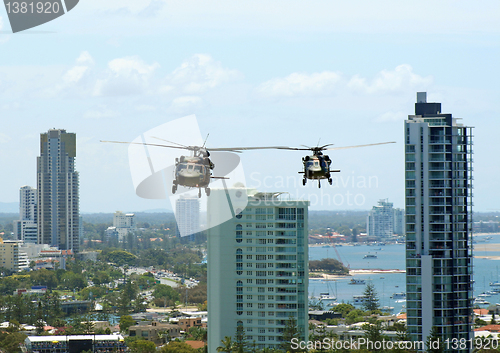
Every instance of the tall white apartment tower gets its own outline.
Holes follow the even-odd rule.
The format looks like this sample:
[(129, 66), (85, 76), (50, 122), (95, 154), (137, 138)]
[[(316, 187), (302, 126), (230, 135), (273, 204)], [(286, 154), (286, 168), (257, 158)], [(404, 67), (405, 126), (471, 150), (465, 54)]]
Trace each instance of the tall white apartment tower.
[(38, 234), (37, 225), (37, 190), (29, 186), (24, 186), (20, 188), (20, 198), (19, 207), (20, 219), (15, 221), (14, 222), (14, 235), (16, 239), (21, 240), (26, 243), (37, 243), (37, 232)]
[[(412, 339), (425, 342), (433, 327), (444, 341), (456, 339), (460, 342), (464, 342), (472, 338), (472, 236), (472, 128), (462, 125), (450, 114), (441, 114), (441, 103), (427, 103), (425, 92), (418, 92), (415, 107), (415, 115), (409, 115), (405, 122), (406, 248), (407, 326)], [(468, 349), (452, 349), (452, 344), (444, 346), (446, 352), (468, 352)]]
[(40, 155), (37, 159), (38, 218), (38, 243), (51, 245), (62, 250), (71, 250), (75, 253), (79, 251), (79, 176), (75, 168), (76, 146), (76, 134), (67, 132), (61, 129), (51, 129), (46, 133), (42, 133), (40, 137)]
[(367, 228), (368, 236), (375, 236), (381, 238), (385, 238), (392, 237), (394, 233), (394, 212), (393, 203), (386, 200), (379, 200), (377, 206), (374, 206), (367, 217)]
[[(301, 340), (308, 340), (308, 249), (307, 245), (308, 211), (309, 201), (286, 200), (278, 193), (262, 193), (251, 189), (235, 188), (226, 190), (213, 189), (208, 200), (208, 313), (208, 352), (215, 352), (225, 336), (235, 337), (237, 327), (242, 325), (248, 344), (255, 342), (258, 348), (278, 348), (281, 343), (285, 326), (290, 317), (294, 317), (301, 334)], [(233, 209), (231, 199), (242, 196), (244, 192), (248, 194), (248, 205), (243, 209)], [(234, 218), (220, 224), (222, 210), (230, 208)]]
[(181, 196), (176, 202), (176, 211), (175, 215), (177, 224), (177, 235), (182, 237), (186, 236), (190, 236), (192, 241), (194, 239), (194, 235), (200, 231), (200, 226), (199, 222), (200, 214), (200, 205), (198, 197), (185, 197)]

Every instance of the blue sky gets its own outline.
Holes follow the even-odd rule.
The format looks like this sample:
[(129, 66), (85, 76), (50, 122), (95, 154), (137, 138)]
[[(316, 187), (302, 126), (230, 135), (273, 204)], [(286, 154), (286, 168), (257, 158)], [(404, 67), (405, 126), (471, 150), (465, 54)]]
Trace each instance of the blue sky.
[(496, 1), (350, 1), (193, 1), (81, 0), (77, 7), (64, 16), (28, 31), (12, 34), (4, 7), (0, 9), (0, 159), (1, 166), (0, 202), (17, 202), (20, 185), (36, 185), (36, 157), (39, 153), (39, 134), (54, 127), (77, 133), (77, 168), (80, 173), (81, 210), (88, 212), (136, 211), (170, 207), (168, 200), (147, 200), (136, 197), (130, 173), (126, 146), (103, 144), (99, 140), (131, 141), (144, 132), (176, 118), (196, 114), (202, 135), (210, 133), (208, 145), (213, 147), (275, 145), (299, 146), (331, 143), (340, 146), (395, 141), (392, 145), (330, 152), (334, 168), (341, 169), (335, 186), (300, 185), (301, 152), (269, 151), (246, 152), (241, 156), (247, 184), (265, 190), (289, 191), (292, 196), (312, 199), (314, 209), (369, 209), (380, 199), (387, 198), (401, 208), (404, 204), (403, 120), (413, 111), (416, 91), (428, 91), (428, 101), (442, 102), (443, 111), (464, 119), (465, 124), (475, 127), (474, 201), (476, 212), (499, 208), (500, 189), (496, 180), (500, 172), (496, 157), (500, 152), (497, 135), (500, 128), (500, 54), (500, 3)]

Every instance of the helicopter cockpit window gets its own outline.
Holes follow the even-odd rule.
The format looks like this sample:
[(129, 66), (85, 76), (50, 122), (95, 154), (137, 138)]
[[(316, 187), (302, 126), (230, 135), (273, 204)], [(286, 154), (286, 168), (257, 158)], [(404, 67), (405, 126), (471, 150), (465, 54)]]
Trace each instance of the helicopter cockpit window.
[(183, 170), (187, 169), (187, 165), (185, 164), (179, 164), (177, 168), (179, 169), (177, 170)]
[(315, 161), (314, 164), (314, 166), (317, 166), (315, 167), (319, 166), (319, 161)]
[(312, 167), (314, 164), (314, 162), (312, 161), (308, 161), (306, 164), (307, 167)]
[(194, 170), (197, 172), (202, 173), (203, 171), (203, 167), (199, 165), (198, 165), (194, 167)]
[(194, 169), (194, 165), (191, 164), (187, 166), (188, 171), (192, 171)]

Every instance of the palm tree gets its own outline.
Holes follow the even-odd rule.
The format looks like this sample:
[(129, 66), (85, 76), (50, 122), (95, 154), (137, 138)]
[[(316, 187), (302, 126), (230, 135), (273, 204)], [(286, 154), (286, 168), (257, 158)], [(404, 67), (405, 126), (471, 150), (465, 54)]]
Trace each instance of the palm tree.
[(222, 345), (218, 347), (217, 348), (217, 352), (232, 353), (234, 348), (234, 342), (232, 342), (232, 338), (228, 336), (224, 336), (226, 337), (222, 340), (221, 341)]

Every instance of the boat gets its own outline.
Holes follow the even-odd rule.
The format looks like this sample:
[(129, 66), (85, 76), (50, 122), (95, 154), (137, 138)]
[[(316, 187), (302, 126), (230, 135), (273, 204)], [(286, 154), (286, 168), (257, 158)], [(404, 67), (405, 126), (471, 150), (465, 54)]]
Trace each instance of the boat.
[(365, 259), (376, 258), (377, 258), (377, 255), (371, 254), (366, 254), (366, 256), (365, 254), (363, 258)]
[(473, 303), (475, 305), (488, 305), (491, 304), (487, 301), (481, 298), (476, 298)]
[(406, 299), (406, 293), (402, 292), (398, 293), (393, 293), (391, 297), (389, 298), (394, 299)]
[(356, 305), (360, 305), (364, 304), (365, 300), (366, 300), (366, 296), (364, 295), (353, 295), (353, 304)]
[(487, 297), (491, 297), (491, 295), (484, 292), (480, 294), (479, 293), (478, 297), (486, 298)]
[(328, 293), (320, 293), (318, 302), (325, 310), (327, 307), (331, 307), (333, 303), (336, 303), (337, 298), (333, 295), (331, 295)]
[(496, 281), (497, 282), (490, 282), (489, 285), (493, 287), (500, 287), (500, 282)]
[(365, 280), (361, 279), (358, 279), (352, 278), (350, 282), (347, 284), (356, 285), (362, 285), (366, 284)]
[(382, 311), (390, 313), (394, 311), (394, 307), (388, 306), (383, 306), (379, 309)]

